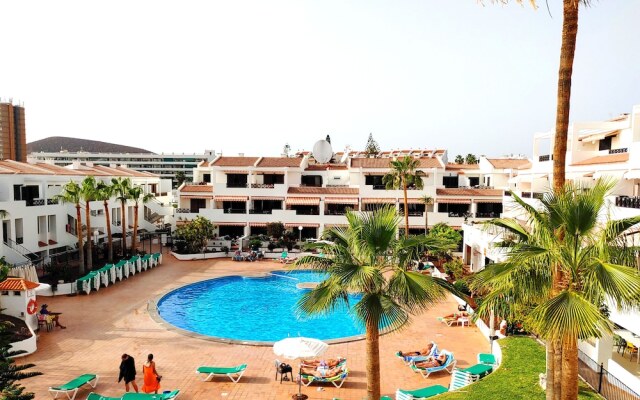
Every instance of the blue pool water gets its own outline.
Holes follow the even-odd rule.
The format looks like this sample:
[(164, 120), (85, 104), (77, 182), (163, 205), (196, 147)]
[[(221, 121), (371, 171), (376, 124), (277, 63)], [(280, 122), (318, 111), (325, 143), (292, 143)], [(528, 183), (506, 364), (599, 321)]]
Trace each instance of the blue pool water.
[[(208, 336), (246, 341), (257, 341), (274, 342), (290, 336), (304, 336), (327, 340), (360, 335), (364, 333), (364, 327), (354, 320), (345, 306), (329, 315), (311, 316), (299, 315), (295, 305), (305, 290), (296, 288), (296, 284), (303, 282), (319, 282), (323, 280), (324, 274), (307, 271), (274, 271), (271, 276), (260, 278), (233, 276), (207, 280), (185, 286), (169, 293), (158, 301), (158, 310), (161, 317), (176, 327)], [(352, 304), (359, 299), (357, 295), (350, 298)]]

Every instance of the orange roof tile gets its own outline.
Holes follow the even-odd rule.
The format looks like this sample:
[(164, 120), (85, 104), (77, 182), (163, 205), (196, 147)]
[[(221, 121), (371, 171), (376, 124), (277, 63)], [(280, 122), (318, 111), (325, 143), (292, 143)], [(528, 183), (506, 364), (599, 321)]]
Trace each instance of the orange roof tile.
[(219, 166), (244, 167), (252, 166), (258, 161), (259, 157), (231, 157), (221, 156), (210, 165)]
[(23, 278), (8, 278), (0, 283), (0, 290), (9, 291), (24, 291), (33, 289), (37, 288), (40, 284), (30, 281)]
[(628, 161), (629, 157), (629, 153), (620, 153), (616, 154), (612, 154), (593, 157), (571, 164), (575, 166), (582, 165), (587, 165), (600, 164), (615, 163), (624, 162)]
[(439, 195), (469, 196), (503, 196), (503, 191), (499, 189), (486, 189), (464, 188), (441, 188), (436, 190), (436, 194)]
[(182, 192), (208, 192), (212, 193), (214, 188), (212, 187), (214, 186), (206, 185), (186, 185), (179, 191)]
[(306, 171), (312, 171), (331, 170), (346, 170), (347, 166), (344, 164), (312, 164), (307, 166)]
[(479, 164), (464, 164), (448, 163), (446, 166), (446, 170), (454, 170), (473, 169), (479, 169)]
[[(389, 169), (391, 160), (393, 159), (386, 157), (382, 158), (353, 158), (351, 161), (351, 166), (355, 168), (361, 167), (364, 168), (380, 168)], [(442, 167), (441, 162), (436, 158), (426, 157), (418, 158), (419, 162), (418, 168), (437, 168)]]
[(527, 159), (517, 159), (511, 158), (491, 159), (487, 158), (487, 160), (494, 168), (501, 169), (523, 169), (530, 168), (532, 163)]
[(288, 187), (288, 194), (356, 194), (356, 196), (359, 192), (359, 188), (339, 187)]
[(302, 161), (302, 158), (286, 157), (263, 157), (256, 166), (259, 167), (265, 167), (269, 168), (278, 167), (299, 167)]

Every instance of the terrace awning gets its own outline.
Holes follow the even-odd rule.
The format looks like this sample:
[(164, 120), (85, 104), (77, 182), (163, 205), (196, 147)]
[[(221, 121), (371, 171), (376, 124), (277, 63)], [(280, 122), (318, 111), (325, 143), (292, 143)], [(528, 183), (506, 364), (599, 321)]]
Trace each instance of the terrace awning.
[(474, 199), (473, 202), (478, 203), (491, 203), (502, 204), (502, 199)]
[(251, 200), (266, 201), (284, 201), (284, 197), (278, 197), (260, 196), (253, 196), (252, 195)]
[(214, 225), (223, 226), (245, 226), (248, 224), (244, 222), (214, 222)]
[(286, 223), (285, 226), (287, 228), (296, 228), (301, 226), (304, 228), (318, 228), (319, 226), (319, 224), (313, 223)]
[(624, 178), (628, 180), (639, 179), (640, 179), (640, 170), (630, 170), (625, 173)]
[(358, 198), (348, 198), (332, 197), (328, 197), (326, 198), (325, 199), (325, 204), (348, 204), (357, 205), (358, 203)]
[(472, 200), (468, 199), (436, 199), (437, 203), (457, 204), (470, 204)]
[(221, 201), (240, 202), (245, 202), (248, 200), (248, 196), (215, 196), (215, 201)]
[(249, 225), (251, 227), (265, 227), (267, 226), (267, 222), (250, 222)]
[(396, 203), (397, 200), (394, 198), (363, 198), (361, 203), (374, 204), (392, 204)]
[(286, 205), (306, 205), (315, 206), (319, 205), (320, 201), (320, 197), (287, 197), (286, 201), (285, 202)]
[(224, 170), (226, 171), (222, 171), (226, 174), (249, 174), (249, 171), (245, 170)]
[(185, 198), (204, 199), (211, 199), (213, 198), (213, 194), (180, 194), (179, 198)]

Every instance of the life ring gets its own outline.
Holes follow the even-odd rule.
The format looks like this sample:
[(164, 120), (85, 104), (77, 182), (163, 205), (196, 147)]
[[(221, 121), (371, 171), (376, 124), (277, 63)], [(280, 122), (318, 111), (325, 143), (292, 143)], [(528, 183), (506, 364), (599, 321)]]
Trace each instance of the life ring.
[(30, 315), (32, 315), (36, 313), (37, 311), (37, 304), (36, 300), (32, 299), (28, 302), (27, 309), (27, 313)]

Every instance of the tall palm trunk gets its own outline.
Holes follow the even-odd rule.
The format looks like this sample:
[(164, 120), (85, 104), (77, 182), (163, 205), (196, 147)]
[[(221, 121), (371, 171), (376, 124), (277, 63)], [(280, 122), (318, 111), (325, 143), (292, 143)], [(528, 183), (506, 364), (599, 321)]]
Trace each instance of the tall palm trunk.
[(86, 255), (87, 263), (88, 270), (92, 270), (92, 235), (90, 217), (90, 202), (86, 201), (85, 211), (87, 231), (87, 257)]
[(84, 255), (83, 242), (81, 218), (81, 207), (79, 203), (76, 203), (76, 209), (77, 213), (76, 218), (76, 232), (78, 239), (79, 263), (79, 274), (84, 277), (85, 271), (85, 260)]
[(113, 263), (113, 247), (111, 227), (110, 216), (108, 201), (104, 200), (103, 204), (104, 206), (106, 219), (108, 243), (108, 259), (109, 263)]
[(405, 237), (408, 238), (409, 234), (409, 227), (408, 208), (407, 187), (406, 181), (403, 177), (402, 181), (404, 200), (404, 208), (405, 230)]
[(368, 321), (366, 324), (366, 357), (367, 393), (367, 397), (369, 400), (376, 399), (380, 399), (380, 384), (381, 386), (380, 377), (379, 341), (379, 321)]
[(136, 202), (134, 206), (134, 213), (133, 230), (132, 245), (131, 247), (132, 255), (135, 254), (136, 250), (137, 242), (136, 244), (138, 225), (138, 203)]
[(553, 390), (552, 394), (554, 400), (560, 400), (562, 395), (562, 383), (563, 379), (567, 379), (563, 375), (562, 355), (563, 353), (562, 343), (560, 339), (554, 339), (552, 344), (553, 352), (553, 379), (552, 384)]
[(567, 145), (567, 136), (569, 121), (572, 74), (578, 26), (579, 6), (579, 0), (564, 0), (562, 37), (557, 95), (556, 125), (555, 130), (553, 158), (553, 185), (555, 190), (561, 190), (565, 180), (565, 164)]
[(563, 346), (562, 357), (562, 390), (561, 400), (577, 400), (578, 396), (578, 356), (577, 337), (571, 337), (565, 339)]
[(122, 223), (122, 256), (125, 257), (127, 248), (126, 245), (126, 236), (127, 230), (125, 212), (125, 207), (126, 201), (121, 201), (121, 209), (122, 215), (121, 219)]

